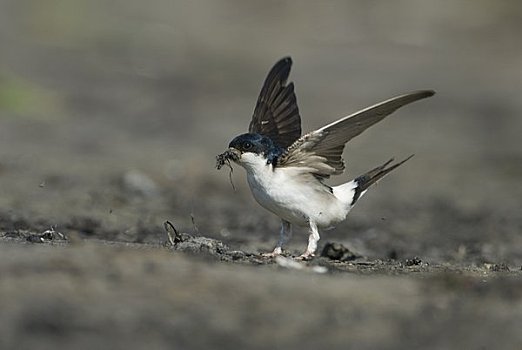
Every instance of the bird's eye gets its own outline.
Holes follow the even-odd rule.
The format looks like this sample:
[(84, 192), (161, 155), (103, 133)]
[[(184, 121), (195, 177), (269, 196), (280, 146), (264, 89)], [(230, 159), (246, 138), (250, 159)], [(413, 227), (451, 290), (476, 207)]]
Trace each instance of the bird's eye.
[(251, 145), (253, 144), (249, 142), (245, 142), (243, 145), (244, 149), (247, 150), (251, 149), (253, 145)]

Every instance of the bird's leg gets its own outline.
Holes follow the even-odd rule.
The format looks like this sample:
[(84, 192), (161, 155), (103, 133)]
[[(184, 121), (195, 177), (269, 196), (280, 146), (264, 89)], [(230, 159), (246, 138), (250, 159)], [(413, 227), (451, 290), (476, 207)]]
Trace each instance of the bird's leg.
[(303, 254), (298, 257), (298, 259), (303, 260), (309, 259), (315, 256), (315, 252), (317, 248), (317, 244), (320, 238), (320, 237), (317, 226), (313, 221), (309, 222), (310, 227), (310, 231), (308, 245), (306, 250)]
[(287, 221), (282, 219), (282, 223), (280, 233), (280, 237), (278, 242), (276, 246), (273, 251), (274, 252), (261, 254), (264, 256), (267, 257), (274, 257), (282, 254), (282, 249), (285, 244), (289, 241), (292, 235), (292, 230), (291, 223)]

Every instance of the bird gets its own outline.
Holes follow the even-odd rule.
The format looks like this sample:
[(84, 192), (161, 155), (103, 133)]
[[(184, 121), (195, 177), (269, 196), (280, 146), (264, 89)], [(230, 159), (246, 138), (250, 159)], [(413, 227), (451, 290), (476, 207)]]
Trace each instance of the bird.
[(225, 152), (217, 156), (217, 169), (231, 160), (246, 170), (247, 181), (254, 199), (263, 207), (282, 219), (278, 242), (272, 252), (262, 254), (267, 257), (275, 257), (282, 254), (285, 246), (292, 237), (292, 226), (308, 227), (308, 244), (306, 250), (296, 259), (305, 260), (314, 258), (320, 238), (319, 229), (332, 227), (345, 219), (348, 213), (373, 184), (410, 159), (413, 155), (393, 164), (393, 158), (383, 164), (372, 169), (350, 181), (337, 186), (330, 186), (325, 181), (333, 176), (342, 174), (345, 168), (343, 153), (346, 143), (399, 108), (416, 101), (433, 96), (434, 90), (420, 90), (400, 95), (376, 104), (344, 117), (313, 131), (301, 135), (301, 119), (293, 82), (288, 82), (292, 61), (291, 57), (283, 57), (271, 68), (265, 80), (255, 106), (248, 132), (233, 138)]

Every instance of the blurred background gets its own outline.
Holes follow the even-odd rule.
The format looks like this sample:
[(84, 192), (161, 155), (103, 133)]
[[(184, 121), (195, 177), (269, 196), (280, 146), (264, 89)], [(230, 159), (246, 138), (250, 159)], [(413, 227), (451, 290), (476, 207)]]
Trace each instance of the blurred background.
[[(219, 239), (233, 247), (254, 252), (272, 249), (277, 239), (279, 220), (253, 202), (241, 167), (232, 173), (237, 192), (230, 186), (227, 170), (215, 170), (215, 155), (223, 151), (233, 136), (246, 131), (264, 77), (274, 62), (287, 54), (295, 60), (291, 80), (295, 82), (304, 131), (309, 131), (382, 100), (416, 89), (435, 89), (438, 95), (402, 109), (351, 142), (345, 151), (348, 173), (331, 180), (333, 184), (344, 182), (390, 158), (416, 155), (412, 160), (374, 187), (344, 223), (324, 234), (321, 243), (331, 240), (339, 241), (364, 255), (381, 258), (417, 255), (436, 261), (522, 263), (522, 215), (520, 209), (522, 166), (522, 100), (519, 95), (522, 88), (522, 4), (518, 1), (264, 1), (254, 2), (214, 0), (200, 1), (27, 1), (4, 0), (0, 2), (0, 207), (3, 229), (20, 228), (45, 229), (51, 224), (70, 234), (139, 242), (157, 242), (163, 239), (162, 221), (171, 220), (184, 230)], [(290, 249), (303, 250), (306, 240), (305, 230), (296, 235)]]

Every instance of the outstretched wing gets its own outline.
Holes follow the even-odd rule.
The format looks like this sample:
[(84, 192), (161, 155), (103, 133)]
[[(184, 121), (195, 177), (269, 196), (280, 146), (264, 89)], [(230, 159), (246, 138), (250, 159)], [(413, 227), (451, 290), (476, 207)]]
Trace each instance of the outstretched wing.
[(286, 57), (277, 62), (270, 71), (265, 81), (259, 96), (249, 128), (249, 133), (258, 133), (270, 137), (274, 143), (283, 148), (287, 148), (301, 136), (301, 122), (293, 83), (286, 84), (291, 69), (292, 61), (290, 57)]
[(320, 177), (326, 178), (332, 175), (337, 175), (342, 173), (345, 167), (342, 157), (344, 146), (347, 142), (371, 126), (385, 118), (399, 108), (412, 102), (432, 96), (435, 92), (431, 90), (422, 90), (398, 96), (362, 110), (332, 123), (319, 129), (304, 135), (292, 144), (278, 160), (277, 166), (282, 167), (290, 167), (292, 166), (310, 168), (311, 172)]

